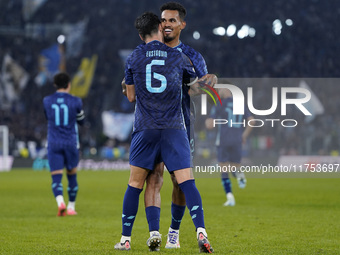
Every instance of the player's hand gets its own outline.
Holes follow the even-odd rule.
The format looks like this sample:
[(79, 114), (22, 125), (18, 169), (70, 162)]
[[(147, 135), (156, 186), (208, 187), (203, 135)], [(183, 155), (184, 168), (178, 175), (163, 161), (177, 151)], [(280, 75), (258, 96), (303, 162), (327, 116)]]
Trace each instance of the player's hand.
[(201, 95), (199, 94), (205, 93), (200, 88), (205, 86), (206, 85), (213, 87), (217, 84), (218, 80), (216, 75), (214, 74), (206, 74), (206, 75), (202, 77), (198, 80), (192, 85), (190, 86), (189, 95), (192, 96)]
[(214, 87), (216, 83), (217, 85), (218, 80), (217, 76), (214, 74), (206, 74), (206, 75), (202, 77), (202, 78), (198, 80), (199, 83), (203, 83), (208, 85), (212, 87)]
[(125, 76), (121, 83), (122, 88), (122, 92), (126, 97), (127, 95), (126, 87), (125, 80)]

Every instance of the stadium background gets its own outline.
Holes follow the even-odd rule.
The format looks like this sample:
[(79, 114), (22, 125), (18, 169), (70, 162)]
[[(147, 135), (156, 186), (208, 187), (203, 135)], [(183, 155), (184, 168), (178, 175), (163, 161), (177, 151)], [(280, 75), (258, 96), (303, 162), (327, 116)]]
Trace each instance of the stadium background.
[[(9, 126), (10, 133), (10, 152), (17, 158), (37, 158), (42, 155), (46, 136), (46, 122), (44, 118), (41, 103), (43, 97), (54, 90), (49, 78), (58, 70), (65, 70), (74, 77), (75, 94), (82, 95), (87, 119), (86, 125), (80, 129), (81, 149), (83, 158), (92, 157), (114, 159), (127, 157), (129, 139), (127, 135), (119, 136), (116, 129), (113, 135), (104, 135), (101, 115), (105, 110), (109, 117), (116, 113), (131, 113), (134, 109), (120, 93), (120, 82), (123, 76), (125, 56), (141, 42), (133, 26), (134, 18), (144, 11), (149, 10), (159, 13), (158, 7), (165, 1), (134, 1), (130, 0), (118, 1), (87, 1), (63, 0), (59, 1), (1, 0), (0, 5), (0, 59), (2, 63), (0, 98), (0, 124)], [(206, 60), (210, 74), (214, 73), (221, 77), (268, 77), (272, 78), (285, 77), (297, 78), (302, 77), (338, 77), (340, 68), (337, 26), (339, 20), (340, 4), (336, 1), (301, 0), (275, 1), (193, 1), (179, 1), (187, 7), (187, 28), (182, 32), (181, 40), (202, 53)], [(320, 99), (326, 111), (311, 122), (295, 130), (257, 129), (252, 133), (247, 149), (247, 155), (252, 156), (307, 155), (337, 155), (340, 141), (338, 124), (340, 120), (337, 110), (339, 106), (336, 93), (331, 92), (337, 87), (315, 86), (311, 89)], [(13, 61), (24, 69), (27, 79), (14, 81), (8, 79), (7, 64)], [(255, 105), (265, 101), (262, 88), (256, 88)], [(237, 34), (245, 24), (245, 30), (254, 29), (241, 40), (242, 33)], [(197, 126), (198, 142), (208, 139)], [(236, 27), (235, 35), (229, 36), (233, 29), (225, 31), (233, 23)], [(57, 45), (57, 37), (62, 34), (66, 36), (66, 41), (59, 37), (61, 44)], [(13, 86), (15, 92), (9, 93), (5, 86)]]
[[(15, 156), (13, 172), (0, 172), (0, 254), (114, 254), (113, 245), (120, 238), (122, 201), (129, 176), (129, 171), (82, 171), (78, 174), (80, 189), (77, 201), (78, 218), (66, 217), (62, 219), (56, 216), (56, 207), (51, 190), (49, 171), (32, 171), (32, 166), (37, 169), (46, 168), (46, 161), (38, 160), (44, 153), (46, 126), (42, 108), (42, 98), (55, 90), (48, 78), (61, 67), (73, 76), (77, 94), (82, 94), (87, 121), (80, 131), (82, 158), (93, 158), (106, 164), (96, 164), (92, 161), (83, 161), (83, 166), (92, 170), (107, 168), (121, 169), (127, 166), (124, 162), (111, 159), (126, 159), (129, 142), (125, 132), (125, 117), (116, 113), (130, 114), (133, 110), (121, 94), (120, 83), (123, 76), (124, 56), (140, 42), (133, 24), (135, 17), (146, 10), (159, 11), (158, 7), (165, 1), (125, 0), (0, 0), (0, 125), (8, 125), (10, 132), (10, 153)], [(339, 77), (340, 54), (338, 29), (340, 5), (336, 0), (319, 1), (315, 0), (258, 0), (206, 1), (178, 0), (187, 7), (187, 26), (181, 36), (182, 41), (204, 54), (210, 73), (216, 73), (218, 77), (255, 78), (298, 78), (303, 77), (318, 78)], [(225, 197), (219, 178), (197, 178), (196, 183), (201, 193), (209, 237), (216, 252), (222, 254), (340, 254), (339, 235), (340, 189), (339, 178), (274, 178), (248, 178), (247, 188), (243, 190), (233, 187), (237, 205), (232, 208), (221, 207)], [(325, 112), (306, 124), (302, 115), (295, 116), (302, 124), (298, 129), (254, 129), (247, 146), (247, 157), (265, 164), (273, 158), (275, 164), (280, 155), (339, 155), (339, 114), (338, 85), (322, 86), (310, 83), (311, 88), (323, 104)], [(198, 251), (190, 215), (186, 211), (181, 227), (181, 251), (161, 249), (164, 254), (192, 254)], [(132, 254), (145, 254), (148, 231), (142, 198), (133, 233)], [(160, 228), (164, 238), (169, 226), (172, 183), (165, 172), (163, 189)], [(111, 138), (103, 132), (102, 112), (115, 119), (111, 132), (120, 138)], [(197, 142), (203, 146), (212, 141), (197, 122)], [(266, 90), (262, 87), (255, 87), (255, 105), (265, 103)], [(244, 24), (255, 29), (257, 34), (240, 39), (237, 34)], [(66, 35), (65, 62), (58, 50), (57, 39), (60, 34)], [(232, 36), (224, 35), (224, 29), (213, 30), (220, 27), (227, 28), (234, 23), (238, 31)], [(203, 149), (202, 156), (210, 153)], [(62, 183), (67, 186), (65, 176)], [(20, 75), (15, 80), (13, 74)]]

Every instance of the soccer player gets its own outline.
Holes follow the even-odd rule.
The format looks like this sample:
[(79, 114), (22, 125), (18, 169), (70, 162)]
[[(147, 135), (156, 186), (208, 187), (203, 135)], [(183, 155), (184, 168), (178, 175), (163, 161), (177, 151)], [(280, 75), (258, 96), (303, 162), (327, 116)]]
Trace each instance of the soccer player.
[[(165, 44), (185, 54), (190, 60), (200, 81), (213, 86), (217, 81), (216, 75), (212, 74), (208, 74), (206, 63), (201, 54), (189, 46), (180, 41), (180, 36), (181, 32), (186, 26), (185, 18), (186, 14), (186, 10), (183, 5), (176, 2), (170, 2), (163, 4), (160, 8), (164, 40)], [(186, 206), (186, 202), (184, 194), (180, 188), (173, 173), (170, 174), (173, 184), (173, 188), (171, 210), (172, 218), (170, 227), (168, 232), (166, 245), (165, 248), (180, 248), (179, 235), (179, 230)], [(147, 184), (144, 197), (146, 209), (148, 209), (147, 205), (152, 206), (160, 207), (160, 190), (162, 185), (163, 171), (163, 165), (158, 165), (155, 170), (155, 174), (150, 176), (147, 180)], [(194, 125), (195, 115), (190, 111), (190, 107), (194, 108), (193, 102), (191, 101), (190, 96), (197, 94), (197, 90), (194, 89), (194, 86), (183, 86), (183, 97), (182, 106), (188, 138), (189, 139), (192, 153), (194, 152)]]
[[(75, 203), (78, 190), (77, 173), (77, 167), (79, 160), (79, 143), (77, 123), (81, 125), (84, 121), (84, 112), (82, 109), (82, 102), (80, 98), (73, 96), (69, 94), (71, 86), (69, 74), (63, 73), (59, 73), (54, 76), (54, 85), (56, 88), (56, 92), (51, 95), (44, 97), (43, 102), (45, 115), (48, 122), (48, 157), (52, 180), (52, 190), (57, 202), (58, 208), (58, 212), (57, 216), (74, 215), (78, 214), (75, 210)], [(64, 168), (66, 166), (68, 182), (68, 191), (69, 201), (66, 209), (63, 193), (62, 177)]]
[[(141, 38), (146, 43), (137, 47), (127, 59), (125, 74), (125, 79), (127, 96), (130, 102), (136, 101), (135, 119), (130, 151), (130, 163), (131, 169), (129, 183), (124, 198), (122, 220), (123, 230), (120, 242), (115, 245), (115, 249), (124, 250), (130, 250), (131, 234), (132, 228), (138, 209), (139, 196), (149, 172), (153, 170), (158, 162), (164, 162), (169, 172), (173, 172), (186, 199), (197, 233), (198, 244), (202, 252), (212, 252), (205, 228), (203, 211), (201, 198), (190, 171), (190, 148), (182, 112), (182, 82), (184, 74), (194, 75), (191, 64), (184, 54), (163, 44), (162, 28), (157, 15), (148, 12), (137, 18), (135, 24)], [(159, 250), (161, 239), (159, 232), (159, 218), (158, 221), (149, 222), (149, 230), (155, 228), (147, 242), (150, 250)]]
[(214, 119), (224, 119), (228, 121), (227, 124), (219, 125), (217, 127), (217, 135), (216, 139), (217, 153), (217, 158), (221, 169), (229, 169), (225, 172), (222, 172), (221, 177), (223, 186), (226, 194), (227, 200), (223, 205), (226, 206), (235, 206), (236, 202), (232, 192), (232, 188), (228, 173), (230, 172), (237, 177), (238, 183), (240, 188), (244, 188), (246, 184), (245, 174), (239, 171), (242, 155), (242, 146), (246, 141), (252, 129), (252, 127), (247, 124), (253, 117), (246, 106), (244, 115), (233, 115), (233, 98), (229, 89), (219, 89), (218, 91), (222, 101), (222, 105), (214, 106), (211, 110), (211, 118), (206, 119), (206, 127), (210, 129), (214, 128)]
[[(180, 40), (180, 36), (181, 32), (186, 26), (185, 18), (186, 14), (186, 9), (180, 4), (176, 2), (169, 2), (162, 5), (160, 9), (162, 17), (162, 25), (165, 44), (173, 48), (178, 50), (188, 56), (193, 65), (200, 82), (206, 83), (212, 86), (217, 83), (217, 77), (213, 74), (208, 74), (206, 63), (202, 55), (189, 46), (184, 44)], [(151, 172), (147, 178), (144, 196), (145, 209), (148, 222), (153, 222), (159, 220), (160, 214), (160, 205), (161, 203), (160, 192), (163, 182), (164, 163), (160, 163), (155, 166), (155, 170)], [(185, 197), (178, 185), (174, 174), (170, 174), (173, 185), (172, 202), (171, 209), (172, 217), (171, 224), (169, 229), (165, 248), (180, 248), (179, 237), (179, 228), (185, 211), (186, 205)], [(194, 88), (194, 86), (183, 86), (183, 99), (182, 106), (188, 138), (189, 139), (192, 153), (194, 150), (194, 114), (190, 111), (190, 107), (195, 108), (191, 100), (189, 94), (192, 96), (203, 91)], [(126, 94), (125, 78), (122, 82), (123, 95)]]

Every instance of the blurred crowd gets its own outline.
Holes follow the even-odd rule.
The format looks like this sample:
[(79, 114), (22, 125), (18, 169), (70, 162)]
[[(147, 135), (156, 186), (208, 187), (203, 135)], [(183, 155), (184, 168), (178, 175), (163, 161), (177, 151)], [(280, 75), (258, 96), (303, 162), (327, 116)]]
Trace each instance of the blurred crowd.
[[(141, 42), (134, 27), (134, 19), (144, 11), (153, 11), (159, 13), (159, 6), (166, 1), (146, 0), (137, 1), (127, 0), (96, 1), (84, 0), (80, 2), (75, 0), (46, 0), (32, 16), (23, 18), (23, 0), (1, 0), (0, 5), (0, 61), (8, 54), (29, 73), (30, 77), (26, 86), (10, 107), (0, 108), (0, 125), (8, 125), (10, 130), (11, 152), (16, 151), (18, 141), (26, 143), (33, 141), (38, 149), (45, 146), (47, 128), (42, 106), (42, 98), (55, 90), (50, 82), (43, 86), (38, 86), (34, 80), (39, 72), (38, 58), (41, 50), (56, 42), (58, 31), (51, 32), (43, 31), (34, 37), (28, 34), (27, 27), (33, 24), (74, 24), (86, 18), (87, 22), (80, 54), (73, 56), (66, 55), (66, 71), (74, 76), (82, 58), (97, 54), (98, 61), (90, 90), (87, 97), (83, 99), (86, 116), (86, 125), (79, 130), (83, 155), (98, 154), (104, 148), (126, 148), (128, 142), (108, 138), (102, 133), (103, 128), (100, 116), (103, 111), (110, 110), (129, 113), (133, 112), (133, 107), (122, 97), (120, 83), (124, 75), (124, 59), (120, 54), (121, 50), (133, 49)], [(307, 0), (253, 1), (249, 0), (231, 1), (201, 1), (179, 0), (187, 9), (187, 26), (180, 37), (182, 41), (202, 53), (207, 63), (209, 72), (214, 73), (219, 77), (237, 77), (241, 78), (256, 77), (283, 78), (291, 77), (295, 78), (306, 77), (319, 78), (340, 77), (340, 58), (339, 35), (336, 31), (340, 12), (340, 4), (336, 1)], [(325, 113), (318, 116), (311, 122), (292, 129), (274, 128), (263, 128), (255, 130), (249, 142), (250, 153), (297, 154), (337, 154), (340, 145), (339, 130), (340, 118), (338, 113), (337, 86), (313, 86), (312, 90), (319, 98), (325, 109)], [(212, 34), (213, 29), (221, 26), (226, 28), (231, 24), (235, 24), (238, 29), (246, 24), (256, 29), (256, 36), (240, 39), (235, 35), (230, 37)], [(259, 137), (266, 137), (271, 140), (269, 147), (252, 146)], [(280, 35), (273, 33), (273, 22), (278, 18), (283, 24)], [(259, 106), (263, 101), (261, 88), (255, 88)], [(285, 26), (286, 19), (294, 21), (292, 26)], [(296, 118), (303, 123), (304, 116), (297, 114)], [(194, 32), (199, 32), (199, 38), (192, 37)], [(199, 137), (204, 140), (204, 136)]]

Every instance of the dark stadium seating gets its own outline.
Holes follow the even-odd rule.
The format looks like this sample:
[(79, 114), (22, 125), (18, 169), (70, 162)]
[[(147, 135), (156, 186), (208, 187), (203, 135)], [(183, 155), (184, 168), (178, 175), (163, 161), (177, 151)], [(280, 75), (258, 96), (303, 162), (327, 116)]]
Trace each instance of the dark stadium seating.
[[(306, 0), (253, 1), (249, 0), (233, 1), (218, 0), (212, 1), (200, 1), (182, 0), (188, 11), (186, 29), (182, 32), (181, 40), (201, 52), (206, 60), (210, 73), (215, 73), (220, 77), (269, 77), (273, 78), (284, 77), (325, 77), (340, 77), (340, 54), (338, 26), (340, 6), (336, 1)], [(11, 150), (15, 149), (16, 141), (34, 141), (41, 147), (46, 136), (46, 124), (42, 108), (42, 98), (53, 91), (51, 84), (39, 87), (35, 84), (34, 79), (39, 72), (38, 57), (41, 50), (56, 42), (56, 35), (47, 36), (43, 33), (33, 37), (26, 34), (28, 24), (73, 24), (86, 18), (88, 22), (84, 37), (82, 50), (80, 56), (66, 58), (66, 70), (73, 76), (77, 70), (81, 59), (98, 53), (98, 62), (92, 85), (88, 97), (83, 100), (87, 121), (85, 127), (81, 128), (81, 143), (84, 150), (94, 146), (99, 149), (107, 143), (107, 138), (103, 135), (100, 115), (103, 110), (128, 111), (134, 110), (123, 106), (120, 84), (123, 77), (124, 64), (119, 55), (119, 49), (132, 49), (141, 42), (133, 25), (135, 17), (144, 11), (150, 10), (158, 13), (161, 1), (151, 0), (134, 1), (130, 0), (93, 1), (87, 0), (80, 1), (70, 0), (47, 1), (28, 21), (22, 17), (21, 1), (9, 0), (2, 0), (0, 4), (0, 61), (7, 52), (30, 74), (29, 82), (24, 90), (10, 108), (0, 108), (0, 125), (9, 125), (11, 134)], [(272, 136), (277, 135), (281, 136), (280, 148), (272, 148), (276, 154), (329, 154), (340, 147), (339, 116), (337, 112), (339, 108), (338, 95), (329, 88), (313, 87), (314, 91), (322, 101), (326, 110), (325, 114), (317, 118), (307, 126), (298, 127), (294, 132), (275, 129), (263, 129), (255, 131), (253, 136)], [(214, 35), (211, 30), (220, 26), (226, 27), (234, 23), (239, 29), (244, 23), (256, 28), (256, 37), (240, 39), (235, 36), (231, 37)], [(275, 19), (285, 20), (292, 19), (294, 23), (291, 27), (283, 26), (281, 35), (275, 35), (272, 30), (272, 24)], [(200, 39), (196, 40), (192, 36), (194, 31), (200, 32)], [(312, 140), (306, 145), (306, 137)]]

